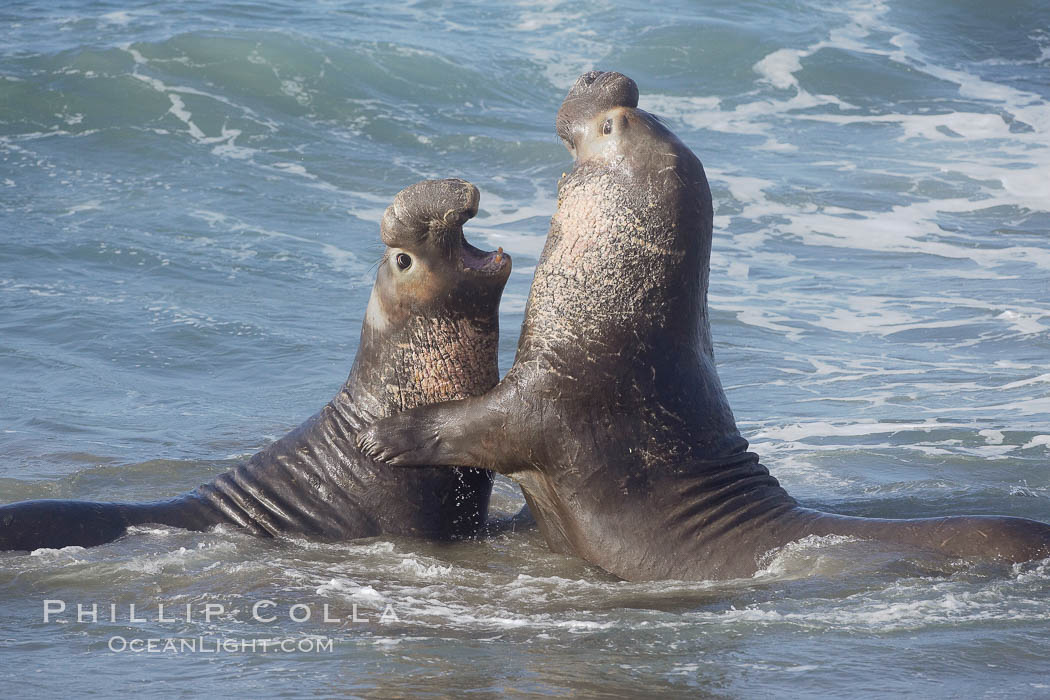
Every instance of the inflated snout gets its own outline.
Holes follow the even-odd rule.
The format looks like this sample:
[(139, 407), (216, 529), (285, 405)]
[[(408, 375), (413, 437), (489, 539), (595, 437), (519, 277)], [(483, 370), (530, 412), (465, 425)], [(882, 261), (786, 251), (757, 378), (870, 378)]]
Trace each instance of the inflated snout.
[(449, 240), (461, 240), (463, 223), (477, 214), (481, 194), (473, 184), (457, 178), (439, 180), (427, 180), (412, 185), (400, 191), (385, 212), (380, 227), (381, 238), (386, 245), (392, 248), (414, 247), (429, 238), (440, 244)]

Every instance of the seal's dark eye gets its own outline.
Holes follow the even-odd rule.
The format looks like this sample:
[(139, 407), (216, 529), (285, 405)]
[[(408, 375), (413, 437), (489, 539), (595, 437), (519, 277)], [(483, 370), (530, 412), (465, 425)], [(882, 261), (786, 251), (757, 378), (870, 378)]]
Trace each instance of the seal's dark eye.
[(611, 119), (606, 119), (602, 126), (602, 134), (607, 135), (611, 134), (612, 130), (612, 124)]
[(410, 256), (404, 253), (398, 253), (395, 259), (397, 266), (402, 270), (406, 270), (412, 265), (412, 260)]

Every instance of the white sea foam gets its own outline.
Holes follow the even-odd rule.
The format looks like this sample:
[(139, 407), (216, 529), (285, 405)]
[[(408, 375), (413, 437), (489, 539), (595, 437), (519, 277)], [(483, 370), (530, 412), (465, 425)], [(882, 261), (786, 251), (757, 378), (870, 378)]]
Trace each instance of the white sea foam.
[(91, 200), (80, 204), (72, 206), (67, 212), (61, 215), (62, 217), (75, 215), (76, 214), (82, 212), (102, 209), (102, 202), (99, 200)]
[(311, 179), (317, 179), (316, 176), (308, 172), (305, 167), (298, 163), (284, 162), (274, 162), (269, 166), (280, 171), (297, 175)]
[(978, 434), (985, 438), (989, 445), (1001, 445), (1005, 439), (1002, 431), (989, 429), (980, 430)]
[[(772, 220), (763, 232), (734, 236), (734, 245), (749, 252), (761, 250), (771, 234), (793, 236), (810, 246), (848, 248), (889, 253), (913, 253), (975, 262), (983, 269), (975, 273), (961, 270), (960, 276), (997, 276), (995, 269), (1024, 262), (1050, 270), (1050, 250), (1032, 246), (965, 246), (929, 235), (940, 231), (937, 220), (945, 214), (963, 214), (994, 207), (1012, 207), (1046, 212), (1050, 192), (1050, 106), (1038, 95), (984, 80), (962, 70), (939, 65), (922, 51), (918, 40), (886, 22), (886, 3), (848, 4), (842, 8), (843, 25), (831, 29), (826, 37), (804, 48), (778, 48), (753, 65), (759, 83), (790, 94), (784, 98), (759, 89), (752, 98), (727, 109), (717, 97), (643, 95), (642, 106), (695, 129), (765, 138), (764, 148), (792, 149), (800, 144), (778, 142), (792, 131), (771, 129), (772, 125), (823, 121), (841, 126), (884, 123), (899, 126), (898, 139), (933, 144), (963, 142), (966, 149), (950, 161), (924, 162), (921, 150), (916, 151), (915, 166), (938, 175), (946, 171), (982, 183), (980, 195), (897, 202), (890, 210), (871, 211), (796, 204), (769, 195), (784, 183), (716, 168), (707, 169), (713, 183), (725, 186), (742, 211), (734, 216), (753, 221)], [(959, 86), (960, 97), (972, 100), (978, 109), (932, 114), (891, 113), (867, 114), (834, 95), (813, 95), (800, 87), (797, 75), (803, 70), (803, 60), (826, 48), (882, 57)], [(966, 323), (942, 320), (922, 322), (869, 296), (855, 310), (838, 308), (814, 321), (832, 330), (896, 332), (911, 329), (932, 329)], [(740, 299), (738, 317), (743, 322), (797, 338), (802, 332), (771, 311), (750, 311), (751, 299)], [(1002, 316), (1012, 330), (1024, 334), (1043, 334), (1050, 328), (1041, 312), (1035, 315)], [(1032, 127), (1030, 132), (1013, 130), (1004, 113)], [(728, 227), (733, 217), (718, 216), (716, 225)], [(856, 171), (857, 163), (841, 163), (834, 167)], [(876, 174), (881, 169), (862, 164), (863, 171)], [(887, 171), (888, 176), (900, 177), (902, 173)]]
[(231, 231), (253, 233), (269, 238), (284, 239), (306, 244), (310, 247), (316, 247), (326, 256), (335, 270), (359, 273), (366, 271), (368, 266), (361, 262), (359, 256), (352, 251), (305, 237), (253, 225), (225, 214), (208, 210), (199, 209), (188, 213), (193, 217), (205, 221), (212, 228), (220, 228)]
[(1030, 440), (1030, 441), (1023, 445), (1021, 449), (1030, 449), (1038, 447), (1050, 448), (1050, 435), (1037, 435)]
[(785, 545), (765, 554), (759, 561), (760, 569), (751, 577), (759, 580), (772, 578), (780, 580), (841, 572), (843, 566), (850, 557), (848, 551), (845, 556), (841, 555), (837, 558), (823, 554), (827, 550), (834, 550), (842, 545), (858, 542), (856, 538), (836, 535), (824, 536), (811, 535)]
[(101, 15), (98, 20), (103, 24), (121, 26), (126, 26), (130, 24), (133, 18), (131, 13), (127, 11), (114, 11)]
[(239, 130), (227, 130), (225, 124), (219, 137), (208, 137), (192, 120), (192, 113), (187, 108), (181, 96), (190, 95), (210, 99), (237, 110), (244, 118), (262, 126), (272, 132), (277, 132), (278, 125), (270, 119), (260, 117), (253, 109), (238, 104), (220, 94), (182, 85), (169, 85), (157, 78), (141, 72), (150, 62), (143, 54), (127, 44), (123, 44), (118, 47), (130, 54), (136, 64), (130, 76), (141, 81), (157, 91), (165, 94), (173, 105), (168, 111), (187, 126), (189, 133), (193, 139), (203, 144), (212, 144), (230, 140), (241, 134)]
[(302, 84), (303, 78), (300, 77), (294, 80), (286, 79), (281, 81), (281, 92), (286, 95), (293, 98), (300, 104), (304, 106), (309, 105), (311, 101), (311, 97), (309, 93)]
[[(926, 236), (931, 228), (938, 230), (934, 221), (943, 212), (963, 213), (994, 206), (1023, 204), (1010, 197), (989, 198), (978, 202), (962, 198), (937, 200), (896, 205), (889, 211), (879, 212), (857, 219), (854, 211), (848, 217), (828, 210), (805, 209), (772, 201), (763, 192), (775, 188), (775, 183), (751, 177), (735, 179), (714, 171), (712, 181), (725, 182), (743, 207), (741, 218), (783, 217), (788, 222), (774, 225), (777, 230), (799, 237), (807, 245), (859, 249), (889, 253), (918, 253), (946, 258), (970, 260), (983, 267), (995, 267), (1024, 261), (1050, 271), (1050, 250), (1026, 246), (991, 247), (965, 247), (936, 240)], [(748, 246), (747, 237), (735, 237), (735, 242)]]
[(1012, 382), (1002, 386), (1001, 388), (1005, 390), (1017, 388), (1037, 384), (1041, 384), (1045, 383), (1050, 384), (1050, 373), (1046, 373), (1029, 379)]
[(357, 603), (381, 606), (386, 604), (388, 599), (369, 585), (362, 585), (352, 580), (340, 578), (332, 578), (326, 583), (316, 588), (316, 595), (331, 595), (335, 594)]
[(780, 49), (771, 53), (755, 64), (754, 69), (763, 78), (779, 89), (800, 88), (794, 74), (802, 69), (800, 58), (803, 52), (798, 50), (788, 49)]
[(401, 561), (400, 568), (413, 575), (423, 578), (445, 579), (451, 576), (455, 570), (450, 566), (443, 566), (439, 564), (422, 562), (415, 558), (408, 558)]
[[(483, 191), (479, 216), (466, 223), (465, 232), (470, 239), (480, 237), (487, 247), (503, 246), (511, 255), (520, 254), (538, 258), (545, 242), (548, 222), (556, 207), (555, 198), (546, 190), (537, 186), (530, 197), (508, 199), (491, 190)], [(355, 215), (363, 217), (359, 210), (354, 210)]]
[(188, 126), (190, 135), (196, 140), (203, 142), (207, 138), (204, 133), (192, 120), (192, 113), (186, 108), (185, 104), (179, 95), (169, 92), (168, 97), (172, 105), (168, 112)]
[(39, 548), (30, 552), (30, 556), (43, 558), (68, 557), (73, 558), (75, 554), (85, 551), (84, 547), (72, 545), (67, 547), (57, 548)]
[(521, 36), (535, 37), (540, 28), (545, 38), (544, 42), (522, 41), (521, 49), (524, 54), (541, 66), (548, 80), (559, 89), (567, 91), (582, 73), (595, 69), (594, 61), (596, 57), (608, 55), (611, 47), (609, 39), (587, 26), (586, 17), (578, 11), (566, 12), (564, 5), (556, 0), (541, 0), (541, 2), (531, 2), (518, 4), (522, 10), (511, 30)]
[(814, 438), (867, 436), (885, 434), (894, 434), (904, 431), (932, 431), (946, 427), (934, 419), (921, 422), (899, 423), (889, 423), (872, 420), (843, 423), (834, 423), (827, 421), (818, 421), (771, 427), (760, 430), (753, 435), (753, 439), (774, 439), (782, 441), (795, 442)]
[(1047, 579), (1044, 562), (1033, 569), (1030, 564), (1016, 569), (1013, 579), (1001, 582), (993, 580), (980, 587), (963, 585), (951, 579), (933, 579), (923, 578), (898, 581), (881, 590), (865, 591), (851, 595), (836, 605), (794, 609), (767, 603), (752, 604), (742, 609), (732, 608), (726, 611), (688, 613), (695, 620), (721, 624), (788, 625), (805, 629), (876, 632), (894, 632), (938, 628), (953, 629), (960, 625), (996, 622), (1041, 622), (1048, 613), (1046, 602), (1038, 592), (1033, 596), (1025, 589), (1034, 583), (1045, 587)]
[(217, 145), (213, 147), (211, 152), (217, 156), (231, 158), (238, 160), (250, 160), (260, 152), (256, 149), (237, 145), (235, 141), (241, 135), (241, 131), (236, 129), (228, 129), (224, 126), (220, 137), (220, 141)]

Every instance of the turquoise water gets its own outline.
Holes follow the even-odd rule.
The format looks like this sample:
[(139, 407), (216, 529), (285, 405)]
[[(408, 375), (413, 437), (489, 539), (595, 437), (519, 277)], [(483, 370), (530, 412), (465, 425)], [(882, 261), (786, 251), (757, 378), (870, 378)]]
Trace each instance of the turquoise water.
[[(640, 83), (642, 107), (659, 114), (704, 161), (716, 201), (711, 307), (719, 369), (742, 430), (774, 474), (805, 504), (862, 516), (1005, 512), (1050, 521), (1050, 9), (1037, 0), (905, 2), (504, 3), (182, 2), (31, 2), (4, 3), (0, 16), (0, 502), (43, 497), (146, 499), (186, 491), (285, 433), (327, 401), (349, 372), (379, 250), (378, 219), (395, 192), (420, 178), (458, 176), (479, 185), (482, 210), (466, 231), (478, 246), (504, 246), (516, 262), (502, 305), (501, 366), (510, 366), (532, 273), (555, 204), (555, 182), (571, 161), (553, 133), (553, 115), (573, 79), (589, 68), (620, 70)], [(836, 539), (808, 541), (774, 553), (755, 579), (722, 583), (624, 584), (574, 559), (550, 554), (535, 531), (453, 546), (376, 539), (342, 546), (261, 542), (235, 532), (191, 533), (145, 527), (107, 547), (0, 555), (0, 693), (13, 698), (85, 693), (373, 696), (429, 694), (811, 696), (911, 694), (1031, 697), (1050, 693), (1050, 569), (1045, 561), (1009, 568), (927, 560)], [(113, 638), (293, 639), (292, 653), (113, 652)], [(499, 482), (494, 506), (510, 512), (521, 502), (513, 483)], [(76, 604), (99, 605), (99, 621), (76, 622)], [(274, 622), (251, 617), (259, 601), (274, 601)], [(44, 623), (47, 599), (65, 601), (68, 610)], [(226, 615), (203, 619), (208, 604), (226, 606)]]

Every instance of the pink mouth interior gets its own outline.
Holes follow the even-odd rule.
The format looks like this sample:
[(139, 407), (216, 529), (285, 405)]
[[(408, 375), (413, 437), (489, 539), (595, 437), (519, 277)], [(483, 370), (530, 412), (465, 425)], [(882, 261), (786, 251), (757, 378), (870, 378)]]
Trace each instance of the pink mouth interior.
[(503, 253), (502, 246), (497, 251), (485, 252), (467, 244), (462, 247), (462, 258), (463, 264), (466, 269), (477, 271), (495, 271), (501, 269), (505, 263), (508, 256)]

